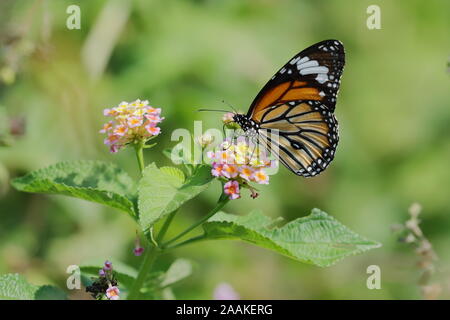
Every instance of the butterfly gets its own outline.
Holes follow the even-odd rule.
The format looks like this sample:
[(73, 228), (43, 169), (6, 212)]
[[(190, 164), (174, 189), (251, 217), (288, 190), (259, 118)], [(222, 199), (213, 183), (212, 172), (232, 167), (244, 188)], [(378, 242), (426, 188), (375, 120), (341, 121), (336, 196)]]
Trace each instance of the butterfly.
[[(284, 164), (289, 170), (298, 175), (311, 178), (325, 170), (333, 159), (339, 139), (338, 130), (338, 123), (334, 115), (334, 111), (342, 73), (345, 62), (345, 56), (343, 44), (337, 40), (325, 40), (309, 47), (297, 54), (282, 67), (269, 81), (262, 89), (255, 98), (246, 114), (235, 113), (232, 120), (239, 125), (246, 135), (254, 136)], [(277, 132), (277, 139), (273, 139), (273, 132)]]

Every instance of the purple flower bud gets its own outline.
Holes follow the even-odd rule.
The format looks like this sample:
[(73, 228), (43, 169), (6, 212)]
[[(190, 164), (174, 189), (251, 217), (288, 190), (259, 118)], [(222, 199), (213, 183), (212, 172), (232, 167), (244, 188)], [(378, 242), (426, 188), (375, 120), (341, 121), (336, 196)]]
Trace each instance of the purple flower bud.
[(111, 263), (109, 260), (105, 261), (103, 270), (104, 269), (105, 270), (112, 270), (112, 261)]
[(99, 276), (101, 277), (105, 277), (106, 275), (106, 273), (104, 269), (100, 269), (99, 272)]
[(137, 256), (141, 256), (144, 251), (144, 248), (142, 247), (136, 247), (134, 250), (134, 255)]

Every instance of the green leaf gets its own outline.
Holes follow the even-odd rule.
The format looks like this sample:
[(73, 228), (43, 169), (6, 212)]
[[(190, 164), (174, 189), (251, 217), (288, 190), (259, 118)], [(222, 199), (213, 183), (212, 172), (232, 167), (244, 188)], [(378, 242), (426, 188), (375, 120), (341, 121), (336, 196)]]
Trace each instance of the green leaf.
[(47, 285), (43, 286), (38, 286), (31, 284), (22, 276), (18, 274), (7, 274), (3, 275), (0, 275), (0, 300), (63, 300), (67, 298), (66, 294), (58, 288), (51, 286)]
[(67, 296), (65, 292), (58, 288), (53, 286), (48, 285), (44, 285), (44, 286), (39, 287), (35, 294), (35, 300), (66, 300)]
[(151, 164), (144, 170), (142, 179), (140, 180), (138, 188), (138, 198), (139, 218), (140, 224), (143, 230), (147, 230), (160, 219), (179, 208), (182, 204), (196, 196), (208, 187), (213, 178), (210, 172), (210, 167), (205, 165), (199, 165), (193, 175), (186, 180), (182, 171), (173, 167), (165, 167), (158, 169), (155, 164)]
[(160, 299), (169, 300), (176, 299), (170, 287), (176, 284), (182, 280), (188, 277), (192, 274), (192, 265), (190, 261), (186, 259), (176, 259), (170, 266), (166, 272), (154, 272), (148, 275), (143, 288), (142, 287), (141, 292), (147, 299)]
[(174, 182), (179, 181), (182, 183), (185, 181), (185, 176), (183, 172), (179, 169), (175, 167), (161, 167), (160, 169), (162, 172), (175, 179)]
[(170, 286), (184, 279), (192, 274), (192, 265), (189, 260), (185, 259), (176, 259), (172, 264), (162, 278), (160, 285), (163, 288)]
[(43, 169), (36, 170), (22, 177), (13, 180), (12, 184), (17, 190), (28, 192), (65, 195), (103, 204), (126, 212), (135, 217), (134, 209), (135, 189), (133, 180), (129, 177), (127, 173), (114, 164), (97, 161), (69, 161), (67, 162), (61, 162)]
[(27, 282), (25, 278), (18, 274), (6, 274), (0, 276), (0, 299), (9, 299), (30, 300), (34, 300), (35, 293), (40, 288)]
[(183, 165), (187, 172), (187, 173), (189, 177), (192, 173), (195, 167), (192, 163), (192, 160), (189, 159), (187, 155), (184, 154), (184, 150), (181, 148), (177, 148), (174, 152), (174, 148), (168, 148), (163, 150), (163, 155), (165, 155), (172, 163), (177, 164), (183, 164)]
[(258, 211), (251, 212), (248, 216), (238, 216), (219, 212), (203, 225), (206, 239), (240, 239), (277, 252), (299, 261), (316, 265), (321, 267), (330, 266), (345, 257), (361, 253), (370, 249), (382, 246), (377, 242), (369, 240), (357, 234), (326, 213), (318, 209), (313, 209), (309, 216), (299, 218), (280, 227), (271, 227), (275, 222)]
[[(137, 271), (133, 268), (125, 264), (118, 262), (113, 262), (113, 271), (119, 284), (120, 284), (129, 289), (133, 284), (137, 275)], [(100, 263), (92, 263), (81, 266), (80, 265), (80, 269), (83, 274), (98, 277), (100, 268), (101, 270), (104, 264)]]

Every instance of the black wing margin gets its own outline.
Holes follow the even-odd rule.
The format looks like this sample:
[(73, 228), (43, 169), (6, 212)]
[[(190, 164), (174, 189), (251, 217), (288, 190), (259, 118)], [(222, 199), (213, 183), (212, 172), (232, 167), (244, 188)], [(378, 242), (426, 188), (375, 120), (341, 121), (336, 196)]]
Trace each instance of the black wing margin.
[(250, 118), (256, 112), (267, 107), (258, 104), (263, 100), (264, 96), (274, 88), (283, 83), (290, 82), (294, 84), (295, 81), (302, 83), (302, 86), (316, 88), (320, 94), (322, 103), (333, 113), (336, 103), (337, 95), (340, 85), (340, 80), (345, 62), (345, 55), (343, 43), (338, 40), (331, 39), (319, 42), (305, 49), (296, 55), (285, 64), (268, 82), (257, 95), (251, 105), (247, 115)]

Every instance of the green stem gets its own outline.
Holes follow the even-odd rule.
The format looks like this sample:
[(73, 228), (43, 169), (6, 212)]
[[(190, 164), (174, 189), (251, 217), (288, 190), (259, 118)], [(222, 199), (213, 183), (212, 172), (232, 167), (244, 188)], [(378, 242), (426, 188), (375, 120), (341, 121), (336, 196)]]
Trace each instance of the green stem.
[[(222, 194), (215, 208), (204, 217), (190, 227), (162, 245), (158, 245), (163, 239), (177, 211), (174, 211), (170, 213), (158, 234), (156, 241), (156, 245), (151, 246), (144, 254), (143, 261), (142, 263), (136, 279), (131, 288), (127, 298), (129, 300), (135, 300), (139, 299), (141, 293), (141, 289), (159, 254), (163, 252), (168, 245), (176, 241), (206, 221), (221, 209), (230, 199), (224, 194)], [(202, 236), (192, 238), (168, 248), (167, 249), (181, 246), (193, 242), (202, 240)], [(141, 170), (143, 170), (142, 146), (136, 147), (136, 151)]]
[(156, 240), (158, 244), (161, 243), (171, 223), (177, 212), (177, 210), (171, 212), (164, 223), (159, 232)]
[(144, 255), (144, 260), (142, 264), (137, 277), (131, 289), (127, 299), (132, 300), (138, 299), (140, 294), (140, 290), (143, 285), (147, 275), (151, 270), (152, 266), (160, 252), (159, 248), (159, 244), (162, 240), (170, 225), (173, 219), (176, 214), (177, 209), (169, 214), (156, 239), (156, 245), (152, 246)]
[(221, 209), (228, 203), (229, 199), (227, 195), (222, 194), (216, 206), (210, 212), (195, 223), (173, 238), (162, 244), (161, 248), (166, 248), (171, 244), (184, 236), (194, 229), (196, 228), (205, 222), (215, 214)]
[[(128, 300), (134, 300), (139, 298), (140, 292), (145, 280), (147, 275), (150, 271), (157, 257), (158, 253), (158, 247), (154, 243), (149, 249), (145, 251), (142, 263), (136, 279), (133, 284), (127, 297)], [(145, 164), (143, 154), (144, 142), (141, 141), (135, 144), (135, 148), (136, 156), (141, 174), (145, 168)]]
[(142, 173), (145, 167), (144, 159), (143, 154), (144, 143), (140, 142), (135, 145), (135, 147), (136, 155), (139, 166), (140, 172)]
[(138, 299), (140, 294), (140, 290), (143, 285), (147, 275), (150, 271), (157, 257), (158, 253), (158, 247), (152, 246), (144, 255), (144, 260), (142, 264), (137, 277), (133, 284), (132, 288), (131, 288), (127, 298), (129, 300), (134, 300)]
[(186, 240), (170, 246), (164, 248), (165, 251), (170, 250), (193, 243), (202, 241), (207, 240), (207, 238), (204, 233), (201, 235), (190, 238)]

